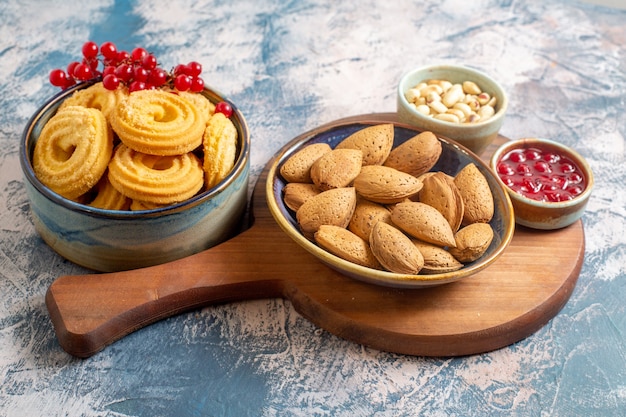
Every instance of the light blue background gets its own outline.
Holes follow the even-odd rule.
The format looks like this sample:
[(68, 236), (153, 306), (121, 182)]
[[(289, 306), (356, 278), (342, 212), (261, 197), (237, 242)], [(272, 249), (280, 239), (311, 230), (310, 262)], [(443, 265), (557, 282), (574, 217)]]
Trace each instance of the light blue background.
[[(626, 112), (626, 11), (569, 0), (546, 2), (523, 0), (364, 1), (360, 2), (252, 0), (244, 1), (97, 1), (85, 2), (8, 0), (0, 3), (0, 326), (0, 416), (416, 416), (622, 416), (626, 407), (626, 175), (625, 160)], [(84, 41), (111, 41), (128, 50), (140, 45), (155, 53), (166, 67), (195, 60), (203, 64), (205, 81), (237, 103), (247, 118), (252, 134), (252, 182), (277, 150), (300, 133), (342, 117), (395, 110), (395, 87), (401, 76), (415, 67), (431, 63), (463, 63), (484, 71), (505, 85), (511, 104), (501, 133), (507, 137), (544, 136), (572, 146), (587, 158), (596, 175), (596, 187), (583, 220), (586, 234), (585, 262), (576, 288), (568, 304), (549, 324), (525, 340), (494, 352), (462, 358), (420, 358), (375, 351), (338, 338), (301, 318), (287, 301), (273, 299), (218, 305), (165, 320), (128, 336), (86, 361), (72, 358), (59, 348), (44, 303), (44, 293), (56, 276), (86, 272), (55, 255), (38, 237), (33, 228), (18, 161), (19, 138), (30, 116), (56, 89), (48, 84), (48, 72), (78, 58)]]

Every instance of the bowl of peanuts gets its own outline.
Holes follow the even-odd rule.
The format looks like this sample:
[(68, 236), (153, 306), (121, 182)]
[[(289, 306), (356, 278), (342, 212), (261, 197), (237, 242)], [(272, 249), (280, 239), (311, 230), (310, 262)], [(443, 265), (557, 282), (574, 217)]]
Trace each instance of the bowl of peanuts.
[(515, 224), (512, 205), (506, 190), (486, 164), (472, 152), (452, 141), (410, 125), (365, 116), (335, 121), (303, 134), (284, 146), (276, 155), (269, 169), (266, 185), (267, 205), (276, 222), (289, 237), (323, 263), (346, 276), (372, 284), (398, 288), (421, 288), (451, 283), (473, 275), (488, 267), (502, 255), (512, 239)]
[[(78, 265), (95, 271), (110, 272), (146, 267), (183, 258), (223, 242), (242, 230), (247, 204), (250, 140), (245, 118), (235, 104), (207, 86), (198, 92), (175, 92), (166, 88), (131, 92), (122, 86), (112, 91), (103, 88), (102, 81), (80, 83), (65, 89), (48, 100), (37, 110), (25, 128), (20, 142), (20, 160), (34, 228), (48, 246), (64, 258)], [(229, 111), (217, 112), (219, 103)]]
[(479, 155), (494, 141), (503, 123), (508, 105), (508, 98), (502, 86), (492, 78), (483, 72), (462, 65), (433, 65), (414, 69), (403, 76), (399, 83), (397, 93), (397, 112), (400, 120), (424, 130), (428, 130), (457, 142)]

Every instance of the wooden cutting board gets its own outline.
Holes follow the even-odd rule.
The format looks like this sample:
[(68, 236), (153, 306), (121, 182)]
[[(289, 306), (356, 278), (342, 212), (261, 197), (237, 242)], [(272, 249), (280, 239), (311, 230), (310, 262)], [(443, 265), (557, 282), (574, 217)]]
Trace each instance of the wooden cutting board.
[[(327, 267), (291, 240), (274, 221), (265, 202), (266, 169), (259, 179), (252, 197), (253, 225), (227, 242), (190, 257), (162, 265), (125, 272), (61, 277), (52, 283), (46, 295), (46, 303), (60, 344), (65, 351), (77, 357), (88, 357), (133, 331), (170, 316), (209, 305), (251, 299), (282, 297), (289, 300), (297, 311), (316, 325), (342, 338), (374, 348), (395, 353), (424, 356), (461, 356), (489, 351), (509, 345), (534, 333), (558, 313), (568, 300), (575, 286), (584, 259), (584, 231), (580, 220), (569, 227), (555, 231), (536, 231), (518, 226), (511, 243), (502, 256), (490, 267), (467, 279), (437, 287), (418, 289), (400, 289), (377, 286), (350, 279)], [(485, 153), (486, 159), (506, 138), (500, 137)], [(379, 114), (380, 122), (395, 121), (395, 114)], [(345, 120), (359, 121), (359, 116)]]

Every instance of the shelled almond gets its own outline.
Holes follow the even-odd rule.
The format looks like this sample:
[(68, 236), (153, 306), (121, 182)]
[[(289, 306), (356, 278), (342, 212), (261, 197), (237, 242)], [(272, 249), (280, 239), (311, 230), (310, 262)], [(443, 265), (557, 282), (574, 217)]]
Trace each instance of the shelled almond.
[(333, 149), (318, 143), (303, 148), (286, 159), (279, 171), (287, 183), (284, 189), (285, 204), (294, 212), (299, 227), (304, 236), (332, 254), (359, 265), (408, 275), (445, 273), (460, 269), (467, 263), (477, 260), (486, 252), (493, 238), (493, 229), (489, 223), (494, 213), (493, 197), (486, 178), (473, 163), (466, 165), (454, 176), (447, 173), (432, 170), (442, 154), (441, 141), (431, 132), (422, 132), (392, 149), (394, 124), (381, 124), (366, 127), (346, 137)]

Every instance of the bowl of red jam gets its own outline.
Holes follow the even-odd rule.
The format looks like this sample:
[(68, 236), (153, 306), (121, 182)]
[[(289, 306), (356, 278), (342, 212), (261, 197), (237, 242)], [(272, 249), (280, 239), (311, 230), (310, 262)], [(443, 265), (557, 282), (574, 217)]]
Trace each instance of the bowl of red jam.
[(574, 150), (553, 140), (540, 138), (524, 138), (505, 143), (493, 154), (490, 164), (492, 169), (507, 190), (511, 199), (517, 224), (535, 229), (548, 230), (563, 228), (577, 221), (583, 214), (593, 188), (594, 180), (592, 171), (585, 159)]

